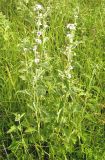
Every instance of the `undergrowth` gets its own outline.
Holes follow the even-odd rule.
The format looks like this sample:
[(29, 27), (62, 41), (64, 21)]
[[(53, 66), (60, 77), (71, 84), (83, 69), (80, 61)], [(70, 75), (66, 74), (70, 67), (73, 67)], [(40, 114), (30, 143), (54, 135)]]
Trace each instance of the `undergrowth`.
[(0, 159), (3, 160), (59, 160), (105, 160), (105, 99), (104, 101), (105, 93), (105, 70), (104, 65), (105, 49), (104, 45), (105, 41), (105, 4), (104, 0), (91, 1), (89, 0), (72, 1), (68, 0), (47, 0), (49, 1), (42, 0), (38, 1), (30, 0), (1, 0), (0, 3), (0, 83)]

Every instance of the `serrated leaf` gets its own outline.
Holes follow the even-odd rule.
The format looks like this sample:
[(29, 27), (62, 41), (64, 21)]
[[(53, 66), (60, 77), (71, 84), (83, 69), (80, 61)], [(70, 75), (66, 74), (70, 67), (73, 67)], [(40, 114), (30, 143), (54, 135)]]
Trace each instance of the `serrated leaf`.
[(16, 129), (16, 126), (12, 125), (14, 126), (10, 126), (12, 127), (7, 131), (7, 133), (11, 133), (16, 131), (17, 127)]
[(18, 76), (24, 81), (26, 80), (26, 76), (22, 75)]
[(31, 133), (36, 131), (35, 128), (31, 127), (29, 127), (24, 131), (27, 133)]
[(22, 115), (15, 113), (15, 121), (20, 121), (20, 120), (25, 114), (26, 113), (20, 114)]
[(23, 68), (19, 70), (19, 73), (23, 73), (28, 71), (24, 68)]

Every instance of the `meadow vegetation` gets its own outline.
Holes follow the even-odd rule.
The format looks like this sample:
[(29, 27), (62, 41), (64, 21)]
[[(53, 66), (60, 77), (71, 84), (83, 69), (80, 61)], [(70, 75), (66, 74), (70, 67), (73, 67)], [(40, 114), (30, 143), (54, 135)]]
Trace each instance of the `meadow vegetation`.
[(105, 0), (45, 0), (0, 0), (0, 160), (84, 160), (105, 160), (105, 79)]

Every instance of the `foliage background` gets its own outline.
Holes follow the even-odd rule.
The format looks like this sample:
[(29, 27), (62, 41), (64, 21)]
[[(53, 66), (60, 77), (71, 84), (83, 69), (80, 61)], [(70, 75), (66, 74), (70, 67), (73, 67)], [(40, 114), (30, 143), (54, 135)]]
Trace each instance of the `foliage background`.
[[(105, 49), (104, 42), (105, 44), (105, 1), (103, 0), (90, 1), (84, 0), (76, 1), (78, 0), (47, 0), (49, 1), (42, 0), (38, 1), (30, 0), (1, 0), (0, 3), (0, 123), (0, 159), (15, 160), (13, 159), (26, 160), (33, 160), (31, 159), (45, 160), (49, 159), (54, 160), (105, 160), (105, 112), (105, 76), (104, 72)], [(49, 27), (47, 31), (47, 36), (49, 37), (49, 41), (46, 47), (48, 54), (48, 58), (42, 60), (38, 67), (32, 61), (34, 58), (32, 48), (34, 44), (32, 31), (35, 29), (35, 15), (33, 9), (36, 3), (41, 3), (46, 8), (48, 5), (51, 9), (51, 13), (47, 19)], [(66, 43), (65, 39), (66, 31), (66, 25), (69, 23), (74, 23), (74, 19), (73, 12), (76, 7), (79, 7), (79, 13), (77, 23), (77, 28), (75, 36), (75, 41), (79, 42), (79, 44), (75, 49), (76, 56), (73, 57), (73, 64), (74, 68), (72, 72), (72, 80), (64, 79), (63, 81), (59, 76), (59, 71), (63, 71), (65, 69), (67, 62), (67, 57), (62, 52), (62, 47), (64, 50)], [(39, 78), (33, 86), (33, 77)], [(24, 52), (24, 47), (29, 49), (27, 53)], [(37, 68), (38, 72), (36, 76), (35, 68)], [(40, 49), (41, 54), (44, 52)]]

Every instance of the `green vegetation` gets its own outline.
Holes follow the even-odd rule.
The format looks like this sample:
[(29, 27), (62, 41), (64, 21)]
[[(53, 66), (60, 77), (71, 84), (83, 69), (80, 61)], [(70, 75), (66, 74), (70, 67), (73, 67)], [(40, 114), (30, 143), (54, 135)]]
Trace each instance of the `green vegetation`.
[(105, 1), (103, 0), (49, 0), (0, 0), (0, 160), (84, 160), (105, 160), (105, 76), (105, 64), (104, 62), (105, 54)]

